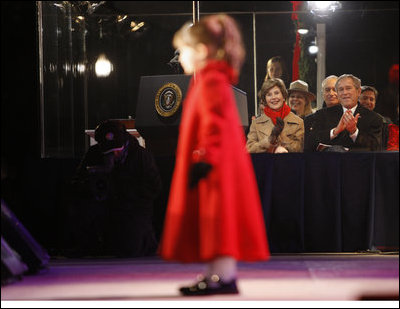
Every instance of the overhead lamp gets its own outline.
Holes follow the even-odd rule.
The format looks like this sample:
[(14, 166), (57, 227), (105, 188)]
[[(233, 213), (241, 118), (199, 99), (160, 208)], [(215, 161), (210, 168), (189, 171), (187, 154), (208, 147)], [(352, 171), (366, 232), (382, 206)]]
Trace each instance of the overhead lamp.
[(75, 18), (75, 22), (79, 24), (80, 23), (85, 20), (85, 17), (81, 15), (79, 15)]
[(100, 54), (95, 64), (95, 72), (97, 77), (108, 77), (110, 74), (113, 68), (112, 64), (109, 59), (108, 60), (105, 54)]
[(317, 54), (319, 50), (318, 46), (315, 45), (315, 43), (311, 43), (314, 45), (310, 45), (308, 48), (309, 53), (312, 54)]
[(127, 15), (118, 15), (117, 18), (117, 22), (121, 22), (127, 18)]
[(131, 31), (134, 32), (138, 30), (146, 24), (143, 22), (136, 23), (135, 21), (132, 21), (130, 25), (131, 27)]
[(86, 67), (84, 63), (77, 63), (76, 66), (76, 71), (81, 74), (82, 74), (86, 71)]
[(308, 29), (304, 28), (300, 28), (296, 31), (301, 35), (305, 35), (310, 31)]
[(312, 14), (313, 14), (320, 17), (324, 17), (328, 16), (336, 10), (341, 8), (342, 4), (338, 1), (307, 1), (308, 5), (308, 8)]

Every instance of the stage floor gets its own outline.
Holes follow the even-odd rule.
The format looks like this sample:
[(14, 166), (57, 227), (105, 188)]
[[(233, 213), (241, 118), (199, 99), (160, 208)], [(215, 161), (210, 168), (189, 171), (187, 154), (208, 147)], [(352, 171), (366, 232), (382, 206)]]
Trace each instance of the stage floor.
[(267, 301), (317, 300), (321, 301), (332, 300), (342, 301), (361, 300), (398, 300), (399, 290), (399, 252), (382, 254), (360, 253), (273, 255), (269, 261), (253, 263), (239, 263), (239, 278), (238, 283), (241, 294), (230, 296), (183, 297), (178, 294), (178, 287), (194, 282), (195, 276), (203, 272), (204, 264), (183, 264), (166, 262), (157, 257), (134, 259), (96, 258), (78, 259), (52, 258), (47, 269), (43, 270), (39, 274), (23, 276), (21, 280), (6, 285), (1, 288), (1, 301), (43, 300), (64, 301), (68, 300), (87, 301), (163, 301), (188, 300)]

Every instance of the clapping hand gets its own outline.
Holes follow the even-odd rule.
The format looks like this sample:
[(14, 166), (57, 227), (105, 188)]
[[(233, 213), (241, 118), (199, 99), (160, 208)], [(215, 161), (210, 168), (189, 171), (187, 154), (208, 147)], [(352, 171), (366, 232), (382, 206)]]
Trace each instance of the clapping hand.
[(351, 111), (352, 110), (347, 110), (342, 116), (337, 126), (334, 131), (334, 135), (336, 136), (341, 132), (345, 130), (347, 130), (350, 134), (354, 134), (357, 129), (357, 123), (360, 116), (358, 113), (354, 117), (353, 115)]
[(358, 112), (354, 117), (353, 115), (350, 111), (346, 111), (343, 116), (344, 116), (344, 123), (346, 127), (346, 130), (351, 134), (349, 135), (354, 134), (357, 129), (357, 123), (360, 116)]
[(276, 119), (276, 123), (273, 129), (272, 130), (269, 140), (270, 144), (275, 145), (277, 144), (278, 138), (282, 131), (284, 127), (284, 122), (282, 118), (278, 117)]

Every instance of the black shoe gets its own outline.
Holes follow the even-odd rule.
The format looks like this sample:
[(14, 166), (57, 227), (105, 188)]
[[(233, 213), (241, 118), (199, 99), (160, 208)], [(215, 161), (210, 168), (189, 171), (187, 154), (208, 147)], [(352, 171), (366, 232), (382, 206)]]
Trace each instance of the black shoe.
[(185, 296), (201, 296), (205, 295), (224, 294), (238, 294), (239, 292), (237, 288), (236, 281), (235, 279), (229, 282), (222, 282), (217, 275), (212, 275), (211, 279), (207, 278), (203, 278), (194, 285), (189, 287), (184, 287), (180, 288), (180, 292)]

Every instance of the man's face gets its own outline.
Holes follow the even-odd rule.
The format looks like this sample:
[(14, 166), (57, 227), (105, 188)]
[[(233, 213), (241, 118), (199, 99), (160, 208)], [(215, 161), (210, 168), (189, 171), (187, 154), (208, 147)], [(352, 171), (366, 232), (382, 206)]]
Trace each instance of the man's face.
[(357, 105), (358, 99), (360, 95), (361, 91), (361, 88), (357, 89), (354, 84), (352, 79), (350, 78), (342, 78), (337, 84), (337, 92), (340, 104), (344, 107), (348, 109), (350, 109)]
[(339, 104), (339, 101), (337, 93), (335, 88), (335, 84), (337, 80), (337, 78), (331, 78), (326, 81), (326, 82), (323, 89), (322, 88), (323, 94), (323, 98), (328, 108), (334, 105)]
[(365, 90), (367, 91), (362, 92), (359, 98), (359, 101), (362, 106), (372, 111), (373, 110), (374, 110), (376, 102), (375, 94), (374, 92), (370, 90)]

